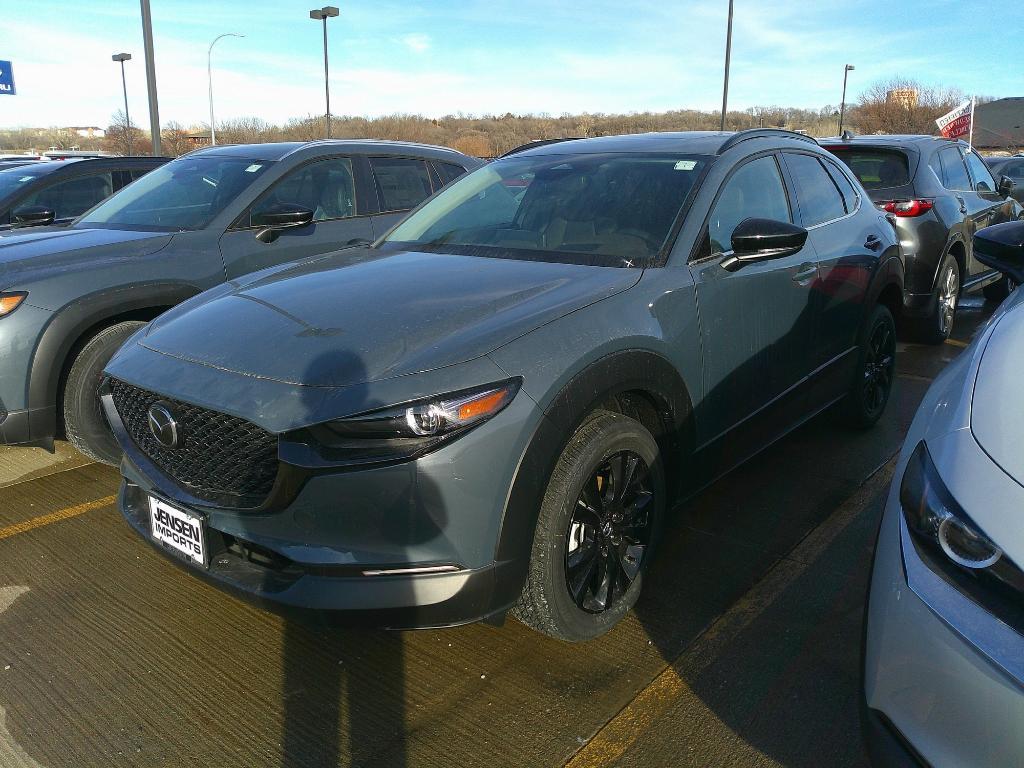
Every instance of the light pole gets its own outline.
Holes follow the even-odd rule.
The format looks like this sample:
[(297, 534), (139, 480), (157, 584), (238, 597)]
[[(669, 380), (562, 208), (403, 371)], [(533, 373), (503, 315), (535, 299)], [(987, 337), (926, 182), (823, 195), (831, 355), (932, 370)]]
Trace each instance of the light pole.
[(145, 62), (151, 131), (152, 149), (152, 154), (158, 157), (161, 153), (161, 136), (155, 70), (155, 58), (154, 54), (150, 0), (140, 0), (144, 47)]
[(845, 110), (845, 98), (846, 94), (848, 73), (855, 69), (854, 65), (846, 64), (844, 68), (844, 72), (843, 89), (840, 109), (838, 131), (839, 136), (842, 136)]
[(210, 129), (211, 139), (211, 145), (216, 145), (215, 131), (214, 112), (213, 90), (212, 81), (212, 51), (216, 42), (225, 37), (237, 37), (241, 38), (246, 37), (242, 34), (238, 33), (225, 33), (216, 37), (211, 43), (208, 50), (208, 72), (209, 94)]
[(733, 22), (734, 0), (729, 0), (726, 53), (725, 58), (725, 67), (724, 78), (723, 97), (720, 130), (725, 132), (729, 83)]
[(325, 83), (326, 109), (326, 115), (325, 134), (326, 138), (331, 138), (330, 109), (329, 78), (328, 57), (327, 19), (339, 16), (339, 8), (332, 6), (327, 6), (309, 11), (310, 19), (322, 21), (323, 29), (323, 40)]
[(112, 61), (119, 62), (121, 67), (122, 81), (124, 100), (124, 109), (126, 128), (126, 133), (129, 139), (126, 142), (129, 148), (133, 146), (131, 139), (131, 125), (128, 108), (126, 85), (124, 63), (132, 58), (131, 54), (123, 52), (112, 55)]

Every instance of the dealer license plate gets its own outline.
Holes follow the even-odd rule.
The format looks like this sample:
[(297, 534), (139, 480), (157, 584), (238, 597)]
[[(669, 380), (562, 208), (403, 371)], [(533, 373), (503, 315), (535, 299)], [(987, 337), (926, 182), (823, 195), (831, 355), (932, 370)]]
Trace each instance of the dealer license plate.
[(206, 566), (206, 549), (203, 522), (199, 517), (185, 512), (153, 497), (149, 497), (152, 538), (164, 546), (181, 554), (197, 565)]

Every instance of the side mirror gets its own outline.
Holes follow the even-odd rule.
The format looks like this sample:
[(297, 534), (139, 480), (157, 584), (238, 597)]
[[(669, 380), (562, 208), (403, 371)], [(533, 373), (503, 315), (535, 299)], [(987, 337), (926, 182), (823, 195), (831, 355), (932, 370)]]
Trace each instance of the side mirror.
[(984, 228), (975, 234), (973, 240), (973, 249), (975, 257), (982, 263), (999, 271), (1008, 276), (1019, 285), (1024, 283), (1024, 221), (1012, 221)]
[(298, 205), (288, 204), (279, 204), (271, 208), (256, 214), (252, 218), (251, 223), (261, 227), (255, 238), (261, 242), (269, 243), (274, 241), (281, 230), (296, 228), (309, 225), (313, 220), (314, 214), (312, 210)]
[(44, 206), (38, 205), (27, 205), (14, 210), (12, 214), (13, 222), (15, 226), (38, 226), (51, 224), (56, 220), (55, 211)]
[(733, 253), (722, 260), (721, 266), (728, 271), (735, 271), (747, 264), (781, 258), (797, 253), (803, 248), (808, 237), (808, 230), (791, 223), (761, 218), (748, 218), (741, 222), (732, 233), (731, 244)]
[(1016, 187), (1016, 183), (1009, 177), (1005, 175), (1000, 177), (998, 188), (998, 193), (1005, 198), (1011, 196)]

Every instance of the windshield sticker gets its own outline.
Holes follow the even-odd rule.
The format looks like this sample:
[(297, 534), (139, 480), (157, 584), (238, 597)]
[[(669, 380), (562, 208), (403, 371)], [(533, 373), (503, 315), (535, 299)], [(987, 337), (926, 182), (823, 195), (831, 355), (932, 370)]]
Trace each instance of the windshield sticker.
[(248, 173), (253, 173), (259, 170), (263, 166), (260, 164), (250, 164), (244, 171)]
[(692, 171), (696, 166), (697, 162), (693, 160), (682, 160), (675, 163), (674, 170), (681, 171)]

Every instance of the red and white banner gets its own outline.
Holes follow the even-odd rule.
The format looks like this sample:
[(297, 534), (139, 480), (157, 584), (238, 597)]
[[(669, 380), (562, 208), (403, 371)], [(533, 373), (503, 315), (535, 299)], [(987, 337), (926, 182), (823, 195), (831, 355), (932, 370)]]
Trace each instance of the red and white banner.
[(972, 133), (972, 126), (974, 109), (973, 100), (963, 103), (945, 115), (937, 119), (936, 123), (942, 136), (948, 139), (955, 139), (967, 136)]

